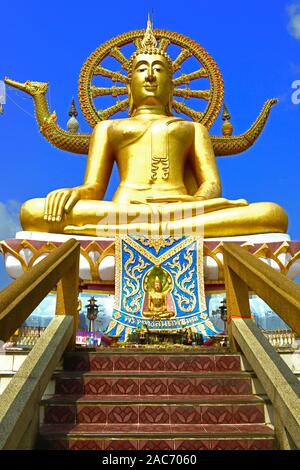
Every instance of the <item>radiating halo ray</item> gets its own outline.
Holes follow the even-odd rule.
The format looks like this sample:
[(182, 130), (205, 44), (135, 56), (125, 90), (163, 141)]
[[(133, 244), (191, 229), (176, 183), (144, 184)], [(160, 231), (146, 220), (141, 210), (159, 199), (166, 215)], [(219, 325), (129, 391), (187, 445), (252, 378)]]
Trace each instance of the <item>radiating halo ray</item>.
[(192, 54), (188, 49), (182, 48), (182, 49), (177, 57), (173, 62), (173, 70), (175, 71), (179, 70), (182, 64), (187, 58), (192, 56)]
[(97, 66), (99, 67), (96, 67), (94, 73), (92, 73), (96, 76), (100, 75), (111, 79), (116, 82), (121, 82), (126, 83), (129, 81), (128, 80), (127, 76), (124, 75), (119, 72), (116, 72), (105, 68), (101, 66)]
[(119, 87), (115, 86), (109, 87), (103, 87), (91, 86), (91, 90), (93, 98), (101, 96), (111, 95), (114, 97), (121, 95), (127, 94), (127, 88), (125, 87)]
[(203, 112), (198, 112), (190, 108), (183, 103), (175, 100), (173, 102), (173, 107), (176, 111), (176, 112), (180, 113), (180, 112), (185, 114), (192, 118), (193, 120), (197, 122), (201, 121), (201, 120), (203, 116)]
[(114, 105), (105, 109), (101, 110), (101, 109), (96, 112), (101, 120), (105, 120), (107, 119), (116, 113), (120, 111), (125, 111), (127, 108), (129, 103), (129, 99), (127, 97), (125, 100), (119, 101)]
[(202, 67), (196, 71), (192, 72), (188, 74), (183, 74), (180, 76), (174, 79), (173, 80), (173, 84), (176, 86), (183, 84), (187, 84), (191, 81), (200, 78), (207, 78), (209, 77), (208, 73), (205, 68)]
[(210, 90), (192, 90), (188, 88), (176, 88), (174, 91), (174, 96), (178, 96), (182, 97), (186, 99), (191, 98), (198, 98), (203, 99), (207, 101), (209, 100), (211, 95)]
[(109, 54), (110, 56), (114, 58), (121, 64), (123, 69), (128, 70), (129, 65), (129, 61), (128, 60), (120, 50), (118, 47), (113, 47), (115, 48), (112, 48)]

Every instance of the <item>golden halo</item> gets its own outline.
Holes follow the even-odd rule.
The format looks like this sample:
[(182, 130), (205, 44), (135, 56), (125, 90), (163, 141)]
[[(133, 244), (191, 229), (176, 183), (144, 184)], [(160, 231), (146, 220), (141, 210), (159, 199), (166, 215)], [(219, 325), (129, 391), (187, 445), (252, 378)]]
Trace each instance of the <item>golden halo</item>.
[[(160, 42), (160, 48), (166, 51), (169, 46), (173, 44), (182, 48), (173, 62), (174, 71), (179, 70), (183, 62), (189, 57), (194, 57), (199, 63), (199, 67), (193, 72), (181, 75), (173, 79), (174, 85), (174, 96), (172, 106), (177, 113), (183, 113), (194, 121), (200, 122), (209, 129), (219, 114), (223, 102), (224, 90), (222, 76), (216, 63), (203, 47), (191, 39), (178, 33), (164, 30), (154, 29), (154, 35)], [(120, 35), (111, 39), (100, 46), (88, 57), (81, 70), (79, 80), (79, 101), (81, 109), (89, 124), (93, 127), (100, 121), (109, 118), (118, 112), (126, 110), (129, 104), (128, 98), (119, 100), (112, 106), (102, 109), (97, 109), (93, 99), (103, 96), (119, 97), (127, 94), (126, 82), (128, 82), (127, 73), (129, 60), (120, 49), (125, 45), (132, 44), (137, 48), (145, 34), (145, 30), (135, 30)], [(194, 98), (205, 100), (207, 104), (203, 112), (195, 110), (181, 101), (176, 100), (177, 96), (185, 99)], [(184, 84), (188, 85), (192, 81), (201, 78), (209, 79), (210, 88), (197, 90), (179, 87)], [(101, 63), (108, 56), (112, 57), (118, 61), (123, 71), (118, 72), (102, 67)], [(102, 87), (93, 85), (93, 79), (97, 76), (109, 78), (113, 81), (111, 87)], [(123, 86), (115, 86), (116, 82), (120, 82)]]

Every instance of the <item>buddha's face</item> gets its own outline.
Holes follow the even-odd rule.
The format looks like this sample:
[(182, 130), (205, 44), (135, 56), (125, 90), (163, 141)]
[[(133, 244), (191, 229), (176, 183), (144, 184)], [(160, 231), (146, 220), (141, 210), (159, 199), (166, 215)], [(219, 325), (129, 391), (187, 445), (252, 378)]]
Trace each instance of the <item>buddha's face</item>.
[(172, 78), (169, 73), (167, 61), (162, 55), (156, 54), (139, 54), (134, 60), (132, 68), (132, 76), (130, 86), (130, 90), (134, 106), (136, 108), (143, 105), (156, 105), (167, 106), (169, 102), (173, 89)]
[(159, 280), (156, 280), (154, 283), (154, 290), (157, 292), (161, 292), (161, 284)]

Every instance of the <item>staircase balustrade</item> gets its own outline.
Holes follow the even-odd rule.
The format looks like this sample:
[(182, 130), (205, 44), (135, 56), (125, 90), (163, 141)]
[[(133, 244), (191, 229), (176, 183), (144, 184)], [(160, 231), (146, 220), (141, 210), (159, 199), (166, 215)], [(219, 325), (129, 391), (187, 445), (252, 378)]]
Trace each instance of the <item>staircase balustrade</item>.
[(4, 341), (8, 340), (52, 289), (57, 285), (56, 315), (43, 334), (38, 340), (22, 365), (4, 391), (0, 398), (0, 449), (30, 449), (34, 447), (39, 425), (39, 404), (45, 389), (58, 363), (66, 349), (71, 350), (75, 347), (78, 313), (77, 309), (78, 301), (79, 261), (80, 245), (75, 239), (70, 239), (52, 252), (29, 271), (25, 273), (0, 293), (0, 339)]
[(254, 292), (268, 304), (295, 333), (300, 338), (300, 286), (255, 257), (239, 246), (230, 243), (223, 246), (224, 261), (224, 271), (227, 305), (228, 333), (231, 346), (233, 351), (242, 351), (264, 388), (273, 405), (275, 414), (274, 419), (276, 435), (281, 449), (300, 449), (300, 383), (292, 372), (252, 319), (249, 301), (249, 291)]

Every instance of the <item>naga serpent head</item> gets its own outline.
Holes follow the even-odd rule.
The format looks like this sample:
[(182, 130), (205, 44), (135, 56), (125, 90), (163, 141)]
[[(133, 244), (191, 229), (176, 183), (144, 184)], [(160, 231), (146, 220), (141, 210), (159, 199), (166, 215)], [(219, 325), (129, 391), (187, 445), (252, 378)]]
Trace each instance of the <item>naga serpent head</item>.
[(32, 96), (34, 96), (40, 94), (45, 94), (48, 88), (49, 84), (49, 83), (45, 82), (41, 82), (27, 81), (25, 83), (21, 83), (11, 79), (5, 76), (4, 81), (7, 85), (8, 85), (18, 89), (27, 93)]

